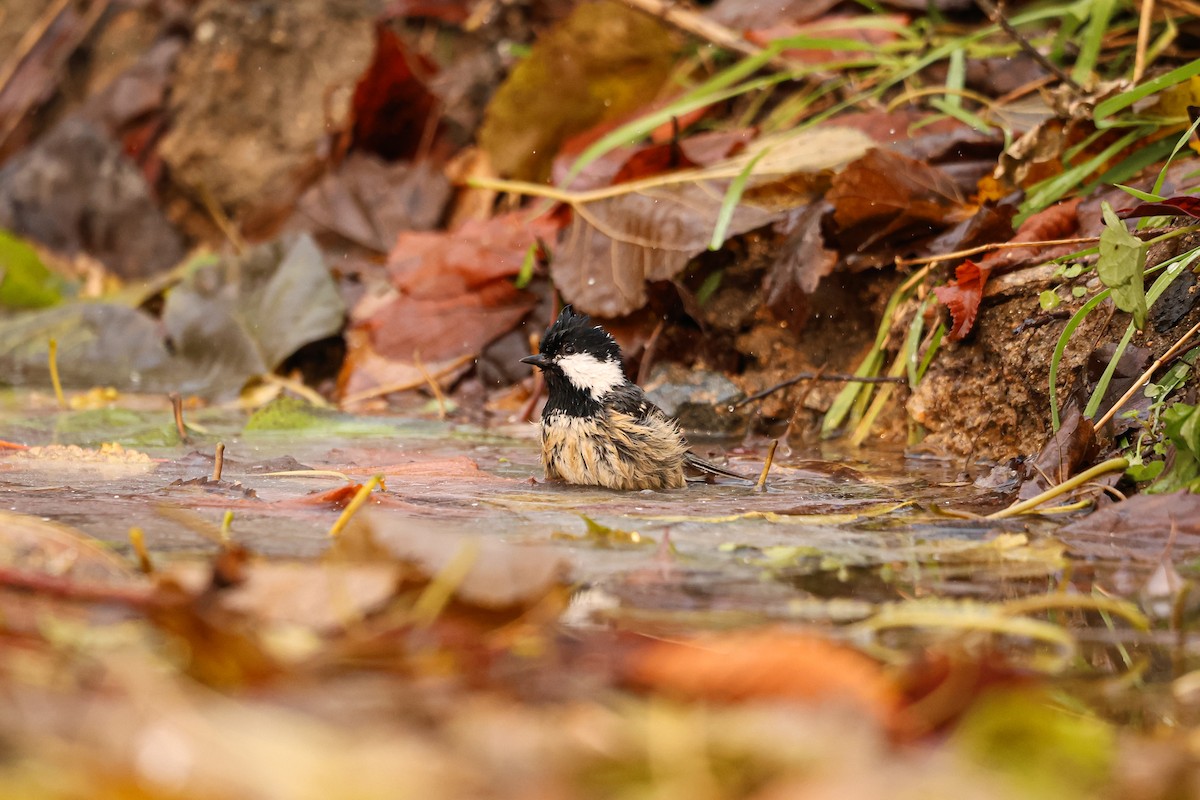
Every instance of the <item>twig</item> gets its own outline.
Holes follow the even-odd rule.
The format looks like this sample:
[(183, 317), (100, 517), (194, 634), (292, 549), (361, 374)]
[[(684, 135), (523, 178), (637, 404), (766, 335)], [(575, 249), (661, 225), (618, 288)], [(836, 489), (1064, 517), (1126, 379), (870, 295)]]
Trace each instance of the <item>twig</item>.
[(211, 478), (211, 482), (220, 482), (223, 469), (223, 459), (225, 447), (224, 442), (218, 442), (215, 447), (215, 452), (214, 463)]
[(1081, 237), (1077, 238), (1023, 242), (1014, 242), (992, 243), (938, 255), (907, 259), (897, 259), (895, 263), (899, 266), (910, 266), (928, 264), (959, 259), (993, 250), (1014, 249), (1036, 247), (1044, 247), (1073, 244), (1089, 244), (1098, 242), (1100, 237)]
[(1127, 402), (1139, 391), (1158, 369), (1180, 352), (1187, 344), (1188, 340), (1200, 330), (1200, 321), (1182, 336), (1161, 356), (1152, 363), (1134, 382), (1126, 392), (1095, 424), (1094, 428), (1098, 431), (1104, 427), (1123, 406)]
[(445, 397), (437, 380), (427, 371), (420, 358), (419, 351), (414, 351), (413, 356), (414, 366), (420, 371), (431, 391), (438, 405), (439, 411), (439, 419), (445, 420), (447, 416), (447, 409)]
[(765, 492), (766, 488), (766, 481), (773, 462), (774, 457), (778, 444), (778, 439), (773, 439), (770, 443), (761, 473), (755, 486), (755, 490), (759, 492)]
[(181, 442), (185, 444), (190, 442), (183, 417), (182, 396), (177, 392), (173, 392), (168, 395), (171, 402), (174, 420), (177, 432)]
[(648, 340), (643, 350), (642, 358), (640, 363), (636, 382), (640, 385), (644, 385), (649, 376), (650, 368), (652, 367), (657, 348), (658, 342), (665, 327), (665, 319), (660, 319), (654, 330)]
[(1056, 498), (1090, 482), (1101, 475), (1116, 471), (1123, 471), (1129, 467), (1129, 461), (1121, 456), (1103, 462), (1025, 501), (1017, 503), (1007, 508), (989, 515), (985, 518), (993, 520), (1006, 518), (1027, 512), (1052, 499)]
[(706, 18), (702, 17), (682, 6), (660, 0), (625, 0), (627, 5), (662, 19), (672, 25), (722, 48), (750, 56), (758, 55), (762, 50), (731, 30)]
[(819, 380), (835, 382), (874, 384), (891, 383), (907, 383), (907, 378), (903, 377), (881, 376), (857, 376), (852, 374), (836, 373), (824, 373), (819, 371), (801, 373), (782, 382), (762, 390), (739, 401), (733, 405), (735, 409), (806, 380)]
[(9, 58), (0, 69), (0, 93), (3, 93), (19, 68), (71, 0), (58, 0), (46, 8), (35, 22), (21, 37)]
[[(59, 0), (47, 9), (19, 41), (14, 55), (5, 65), (0, 77), (0, 93), (4, 90), (16, 74), (20, 66), (61, 15), (70, 0)], [(111, 0), (95, 0), (72, 32), (73, 36), (62, 47), (64, 63), (91, 31), (104, 14)], [(31, 93), (28, 98), (10, 113), (0, 128), (0, 148), (3, 148), (35, 102), (36, 94)]]
[[(342, 408), (363, 401), (390, 394), (413, 390), (426, 385), (428, 378), (424, 375), (420, 378), (403, 382), (376, 387), (344, 397), (339, 404)], [(444, 377), (465, 364), (475, 360), (474, 354), (466, 354), (451, 362), (431, 375), (435, 380)]]
[(1053, 74), (1072, 89), (1077, 94), (1082, 94), (1083, 90), (1073, 79), (1047, 58), (1017, 31), (1005, 17), (1001, 8), (991, 0), (975, 0), (992, 21), (1000, 26), (1019, 46), (1044, 68)]

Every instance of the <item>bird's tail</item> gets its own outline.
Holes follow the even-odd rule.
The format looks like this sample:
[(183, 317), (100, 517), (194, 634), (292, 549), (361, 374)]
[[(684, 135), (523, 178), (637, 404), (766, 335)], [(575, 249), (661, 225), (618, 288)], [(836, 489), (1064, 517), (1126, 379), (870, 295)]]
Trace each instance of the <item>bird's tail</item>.
[(707, 481), (713, 476), (729, 478), (746, 483), (755, 484), (756, 480), (736, 473), (713, 464), (700, 458), (690, 451), (685, 456), (685, 469), (699, 474), (694, 477), (688, 477), (689, 481)]

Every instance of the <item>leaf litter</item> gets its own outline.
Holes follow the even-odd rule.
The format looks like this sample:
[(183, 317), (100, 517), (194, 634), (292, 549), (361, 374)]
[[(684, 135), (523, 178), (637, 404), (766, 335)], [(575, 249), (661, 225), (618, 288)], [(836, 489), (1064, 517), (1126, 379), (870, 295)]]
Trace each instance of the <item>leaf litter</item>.
[[(1172, 493), (1196, 482), (1195, 414), (1186, 387), (1192, 335), (1170, 331), (1191, 313), (1185, 274), (1197, 255), (1187, 228), (1128, 230), (1125, 191), (1149, 213), (1189, 217), (1187, 169), (1147, 169), (1185, 147), (1174, 126), (1194, 100), (1195, 65), (1180, 65), (1178, 7), (1053, 6), (1008, 11), (958, 2), (890, 4), (911, 17), (822, 3), (750, 13), (733, 0), (701, 12), (638, 1), (550, 7), (398, 3), (378, 9), (164, 7), (157, 16), (99, 2), (81, 19), (69, 4), (0, 13), (24, 30), (0, 75), (0, 221), (19, 235), (3, 239), (0, 338), (9, 378), (38, 388), (0, 396), (0, 488), (10, 509), (0, 521), (5, 760), (0, 791), (17, 796), (394, 796), (399, 787), (422, 796), (961, 796), (1161, 796), (1134, 757), (1188, 764), (1194, 704), (1192, 495)], [(529, 430), (511, 424), (536, 414), (539, 388), (511, 370), (560, 299), (603, 314), (641, 373), (674, 392), (723, 381), (713, 418), (744, 443), (727, 442), (730, 468), (755, 475), (766, 450), (761, 427), (786, 428), (782, 457), (763, 493), (729, 484), (629, 495), (543, 484)], [(855, 460), (861, 451), (809, 445), (844, 428), (853, 448), (876, 437), (970, 455), (957, 466), (872, 450), (855, 471), (801, 459)], [(185, 392), (230, 405), (130, 397), (132, 390)], [(334, 403), (421, 414), (357, 418)], [(177, 268), (184, 240), (212, 249)], [(1102, 510), (1059, 524), (1088, 503)]]

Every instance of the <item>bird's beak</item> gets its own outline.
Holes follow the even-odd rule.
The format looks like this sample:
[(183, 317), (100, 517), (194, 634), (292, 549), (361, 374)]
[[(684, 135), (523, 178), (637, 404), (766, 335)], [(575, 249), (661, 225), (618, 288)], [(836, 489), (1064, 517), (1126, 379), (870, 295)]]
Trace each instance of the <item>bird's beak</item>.
[(521, 363), (529, 364), (543, 370), (550, 364), (550, 360), (541, 354), (534, 354), (520, 359)]

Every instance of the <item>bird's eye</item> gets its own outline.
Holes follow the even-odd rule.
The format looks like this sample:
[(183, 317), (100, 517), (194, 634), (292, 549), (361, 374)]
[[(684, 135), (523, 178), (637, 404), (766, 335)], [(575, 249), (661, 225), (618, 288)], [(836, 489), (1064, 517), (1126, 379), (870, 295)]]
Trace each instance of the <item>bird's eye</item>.
[(563, 345), (560, 352), (564, 355), (571, 355), (576, 353), (576, 348), (572, 343), (568, 343)]

